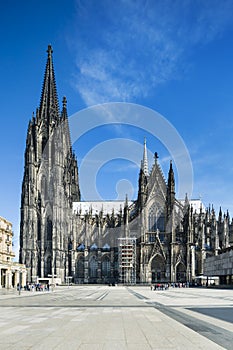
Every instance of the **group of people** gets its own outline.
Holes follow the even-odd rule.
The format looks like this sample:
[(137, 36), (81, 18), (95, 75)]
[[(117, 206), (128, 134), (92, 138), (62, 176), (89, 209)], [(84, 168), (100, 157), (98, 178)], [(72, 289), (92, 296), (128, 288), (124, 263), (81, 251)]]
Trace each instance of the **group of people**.
[(50, 285), (49, 283), (45, 284), (37, 283), (32, 283), (26, 282), (28, 283), (24, 286), (24, 290), (27, 291), (49, 291), (50, 289)]
[(189, 283), (187, 282), (178, 282), (174, 283), (161, 283), (151, 284), (151, 290), (166, 290), (170, 288), (168, 287), (177, 288), (185, 288), (189, 287)]
[(169, 288), (169, 284), (167, 283), (158, 283), (156, 284), (151, 284), (151, 290), (167, 290)]

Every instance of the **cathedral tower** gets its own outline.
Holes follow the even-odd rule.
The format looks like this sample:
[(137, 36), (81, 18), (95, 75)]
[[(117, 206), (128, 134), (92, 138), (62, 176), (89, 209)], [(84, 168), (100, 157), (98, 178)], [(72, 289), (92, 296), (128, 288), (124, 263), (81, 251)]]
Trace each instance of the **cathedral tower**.
[(22, 186), (21, 203), (20, 244), (20, 262), (26, 265), (29, 282), (37, 277), (57, 276), (63, 282), (70, 272), (69, 251), (69, 246), (72, 241), (71, 223), (72, 207), (72, 201), (80, 201), (77, 161), (72, 151), (66, 105), (66, 98), (63, 98), (63, 108), (60, 114), (52, 56), (52, 48), (49, 44), (47, 52), (48, 53), (40, 104), (35, 116), (33, 115), (28, 126), (25, 154), (24, 174)]

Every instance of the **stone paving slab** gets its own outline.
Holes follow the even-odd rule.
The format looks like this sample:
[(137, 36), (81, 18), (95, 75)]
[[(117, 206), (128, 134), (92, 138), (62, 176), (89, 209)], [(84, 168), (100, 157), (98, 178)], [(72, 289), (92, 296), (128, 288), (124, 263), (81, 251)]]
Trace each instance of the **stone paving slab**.
[[(117, 313), (107, 313), (105, 308), (98, 309), (98, 313), (92, 308), (76, 314), (77, 310), (73, 310), (73, 315), (65, 313), (69, 310), (64, 309), (61, 313), (62, 318), (56, 318), (57, 310), (32, 308), (27, 308), (24, 312), (24, 317), (20, 320), (21, 312), (16, 313), (14, 309), (4, 308), (4, 313), (1, 312), (1, 317), (6, 319), (5, 325), (1, 327), (0, 334), (0, 349), (42, 349), (46, 348), (53, 349), (141, 349), (220, 349), (222, 348), (166, 316), (161, 314), (158, 310), (146, 308), (140, 309), (141, 316), (138, 320), (138, 311), (133, 308), (122, 309)], [(153, 320), (149, 320), (152, 312)], [(40, 322), (33, 322), (36, 318)]]
[[(32, 296), (30, 292), (11, 299), (14, 306), (5, 306), (11, 302), (8, 294), (8, 300), (0, 294), (0, 350), (7, 349), (11, 350), (16, 349), (28, 350), (33, 349), (63, 349), (67, 350), (84, 349), (125, 350), (132, 349), (136, 350), (159, 349), (199, 349), (212, 350), (224, 348), (195, 331), (163, 313), (159, 309), (147, 304), (164, 300), (171, 304), (172, 299), (176, 306), (181, 296), (181, 291), (171, 291), (170, 296), (150, 291), (149, 288), (127, 288), (123, 287), (111, 288), (104, 286), (80, 286), (68, 289), (64, 287), (58, 289), (53, 293), (46, 292)], [(189, 306), (198, 305), (196, 298), (188, 298), (194, 293), (190, 290), (183, 295), (185, 306), (189, 300)], [(209, 294), (202, 293), (199, 300), (204, 305)], [(59, 306), (62, 300), (68, 302), (69, 306)], [(231, 294), (226, 295), (229, 305), (231, 302)], [(36, 308), (29, 305), (37, 303)], [(21, 306), (22, 299), (26, 306)], [(107, 289), (108, 293), (101, 299)], [(225, 304), (224, 298), (219, 302)], [(180, 302), (179, 309), (183, 309)], [(137, 293), (136, 297), (133, 293)]]

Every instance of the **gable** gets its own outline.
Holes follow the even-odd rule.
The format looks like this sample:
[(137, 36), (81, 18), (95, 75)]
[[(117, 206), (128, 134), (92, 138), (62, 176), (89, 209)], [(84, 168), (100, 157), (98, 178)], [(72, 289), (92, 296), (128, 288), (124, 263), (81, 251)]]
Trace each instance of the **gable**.
[(150, 176), (148, 180), (148, 198), (147, 202), (150, 206), (152, 201), (153, 202), (157, 202), (159, 206), (164, 206), (164, 205), (166, 201), (166, 194), (167, 188), (164, 176), (160, 167), (157, 162), (156, 162), (153, 167)]

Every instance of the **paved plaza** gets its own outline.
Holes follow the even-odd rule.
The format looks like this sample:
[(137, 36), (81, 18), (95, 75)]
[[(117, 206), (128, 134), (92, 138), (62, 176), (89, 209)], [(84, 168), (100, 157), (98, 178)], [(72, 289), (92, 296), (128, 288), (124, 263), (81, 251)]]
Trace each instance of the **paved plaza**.
[(233, 349), (233, 290), (217, 290), (202, 288), (172, 288), (165, 290), (151, 291), (150, 287), (120, 286), (113, 287), (80, 285), (81, 286), (58, 287), (52, 292), (34, 292), (22, 291), (20, 295), (15, 291), (1, 289), (0, 294), (0, 350), (12, 349), (63, 349), (67, 350), (84, 349), (124, 350), (129, 349), (145, 350), (150, 349)]

